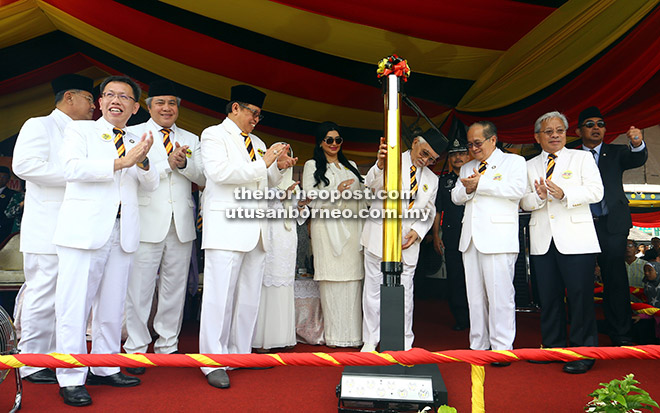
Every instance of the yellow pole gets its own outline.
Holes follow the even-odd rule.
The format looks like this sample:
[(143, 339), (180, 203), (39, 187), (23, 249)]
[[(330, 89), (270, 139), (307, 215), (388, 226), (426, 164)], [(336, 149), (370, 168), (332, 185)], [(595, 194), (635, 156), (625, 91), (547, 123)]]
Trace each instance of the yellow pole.
[[(394, 74), (389, 74), (385, 82), (385, 92), (384, 96), (385, 102), (385, 138), (387, 145), (387, 155), (384, 173), (384, 187), (387, 192), (387, 197), (383, 200), (386, 213), (391, 213), (396, 216), (385, 216), (383, 226), (383, 262), (398, 263), (402, 261), (401, 250), (402, 241), (401, 226), (401, 213), (402, 209), (401, 196), (401, 159), (400, 136), (400, 78)], [(386, 286), (391, 284), (386, 282)]]

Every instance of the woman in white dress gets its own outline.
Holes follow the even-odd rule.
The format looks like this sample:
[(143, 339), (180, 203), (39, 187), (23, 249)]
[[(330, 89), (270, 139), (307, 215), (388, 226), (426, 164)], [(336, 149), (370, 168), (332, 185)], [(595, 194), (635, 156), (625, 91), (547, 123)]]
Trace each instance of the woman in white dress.
[[(295, 219), (270, 219), (267, 232), (271, 248), (266, 254), (264, 275), (257, 321), (252, 346), (262, 352), (276, 348), (289, 348), (295, 346), (296, 342), (294, 295), (294, 286), (297, 246), (297, 223)], [(298, 182), (292, 180), (293, 168), (288, 168), (284, 174), (282, 181), (278, 187), (270, 190), (273, 196), (279, 192), (280, 196), (268, 201), (268, 208), (274, 210), (287, 210), (293, 206), (298, 205), (298, 211), (306, 207), (304, 200), (299, 203), (295, 195)], [(293, 153), (291, 149), (289, 155), (293, 158)]]
[[(360, 238), (364, 221), (356, 218), (316, 218), (312, 215), (310, 234), (314, 261), (314, 280), (319, 281), (321, 304), (324, 321), (324, 337), (327, 345), (333, 347), (358, 347), (362, 345), (362, 307), (361, 302), (364, 274)], [(360, 174), (355, 163), (347, 160), (341, 149), (343, 140), (338, 126), (332, 122), (324, 122), (317, 128), (314, 158), (305, 163), (303, 173), (303, 188), (307, 197), (315, 191), (364, 191), (363, 179)], [(309, 203), (310, 210), (349, 210), (356, 216), (360, 208), (364, 208), (366, 204), (363, 200), (351, 199), (340, 199), (333, 202), (330, 198), (318, 196)]]

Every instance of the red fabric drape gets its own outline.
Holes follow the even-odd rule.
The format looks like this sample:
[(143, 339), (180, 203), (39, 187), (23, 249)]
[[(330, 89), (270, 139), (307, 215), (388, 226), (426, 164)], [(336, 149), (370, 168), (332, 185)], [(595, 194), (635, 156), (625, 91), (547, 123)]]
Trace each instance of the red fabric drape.
[(0, 81), (0, 95), (14, 93), (45, 83), (49, 83), (55, 78), (64, 74), (77, 72), (91, 66), (81, 53), (75, 54), (39, 68), (8, 79)]
[(649, 228), (656, 227), (660, 227), (660, 211), (652, 211), (654, 212), (634, 213), (631, 214), (633, 223), (636, 226)]
[[(93, 2), (85, 0), (44, 0), (48, 3), (68, 14), (111, 35), (156, 54), (195, 68), (259, 87), (284, 93), (299, 98), (322, 102), (334, 105), (379, 112), (383, 111), (381, 93), (376, 81), (372, 86), (341, 78), (332, 74), (330, 67), (327, 74), (233, 45), (159, 19), (110, 0), (97, 0)], [(426, 101), (419, 100), (418, 104), (432, 116), (445, 112), (448, 108)], [(167, 33), (167, 41), (153, 33), (154, 27), (163, 33)], [(122, 16), (122, 24), (117, 24), (107, 16)], [(247, 66), (240, 62), (251, 62)], [(133, 30), (124, 30), (129, 26)]]
[(555, 10), (554, 8), (507, 0), (464, 0), (457, 2), (418, 0), (409, 0), (404, 3), (398, 0), (339, 0), (311, 2), (307, 0), (275, 0), (279, 3), (318, 14), (359, 24), (439, 42), (504, 51), (510, 47)]
[(510, 143), (533, 143), (533, 123), (541, 114), (557, 109), (568, 117), (570, 124), (569, 132), (573, 137), (580, 111), (592, 105), (598, 106), (606, 119), (607, 123), (607, 135), (605, 140), (609, 142), (625, 131), (632, 125), (642, 128), (657, 125), (660, 111), (660, 99), (651, 96), (651, 91), (657, 93), (660, 82), (657, 73), (660, 69), (660, 8), (657, 8), (648, 16), (620, 42), (571, 81), (548, 97), (523, 109), (507, 115), (490, 117), (483, 115), (474, 116), (468, 113), (457, 113), (458, 118), (467, 124), (486, 117), (497, 125), (501, 140)]

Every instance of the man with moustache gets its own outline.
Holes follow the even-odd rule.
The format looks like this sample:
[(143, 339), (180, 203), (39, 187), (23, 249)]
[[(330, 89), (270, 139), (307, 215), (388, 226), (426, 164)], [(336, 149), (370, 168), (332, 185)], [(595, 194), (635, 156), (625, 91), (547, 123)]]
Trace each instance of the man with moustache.
[[(598, 341), (593, 296), (593, 286), (595, 259), (600, 250), (589, 204), (599, 202), (603, 196), (603, 184), (592, 156), (585, 151), (565, 149), (568, 122), (563, 114), (555, 111), (544, 114), (534, 123), (535, 138), (542, 148), (541, 154), (528, 161), (528, 188), (520, 203), (523, 209), (532, 212), (530, 222), (530, 247), (531, 261), (535, 270), (541, 307), (541, 324), (543, 348), (598, 346)], [(579, 374), (587, 372), (595, 364), (593, 358), (566, 362), (563, 368), (566, 373)], [(567, 344), (566, 329), (565, 296), (571, 311), (570, 337)]]
[[(251, 344), (257, 317), (268, 241), (267, 234), (267, 220), (227, 218), (228, 211), (240, 208), (246, 210), (267, 209), (267, 201), (263, 199), (236, 199), (243, 190), (265, 192), (268, 187), (275, 187), (282, 180), (283, 170), (293, 166), (298, 159), (287, 156), (289, 144), (276, 143), (267, 148), (263, 141), (251, 132), (262, 118), (261, 110), (265, 97), (264, 93), (248, 85), (238, 85), (231, 88), (231, 98), (226, 107), (227, 117), (222, 123), (205, 129), (201, 137), (203, 167), (207, 182), (204, 193), (203, 206), (204, 231), (202, 237), (202, 247), (205, 251), (204, 288), (203, 292), (200, 327), (200, 353), (223, 354), (251, 353)], [(211, 386), (224, 389), (230, 387), (230, 381), (225, 369), (205, 367), (201, 369)]]
[[(463, 253), (470, 321), (470, 348), (474, 350), (512, 350), (515, 337), (515, 291), (513, 286), (514, 268), (519, 248), (518, 204), (526, 189), (526, 165), (523, 157), (512, 154), (506, 154), (496, 147), (497, 131), (493, 123), (479, 120), (468, 128), (467, 147), (474, 159), (461, 167), (459, 180), (452, 192), (452, 202), (465, 207), (459, 250)], [(492, 365), (501, 367), (511, 365), (507, 362), (497, 362)]]
[[(191, 182), (203, 186), (205, 182), (201, 162), (200, 142), (197, 136), (178, 127), (175, 123), (179, 114), (180, 99), (173, 83), (163, 78), (152, 82), (149, 87), (149, 96), (146, 100), (151, 119), (145, 123), (127, 129), (138, 136), (148, 132), (159, 139), (151, 148), (147, 157), (160, 175), (160, 183), (156, 191), (151, 192), (139, 189), (138, 195), (140, 216), (140, 244), (135, 255), (134, 264), (128, 283), (126, 302), (126, 327), (128, 335), (124, 348), (127, 353), (145, 353), (152, 340), (148, 326), (156, 283), (158, 284), (158, 303), (153, 322), (154, 329), (158, 337), (154, 344), (154, 352), (164, 354), (178, 352), (178, 338), (183, 317), (183, 310), (193, 242), (196, 237), (194, 222), (194, 203), (192, 199)], [(146, 368), (126, 368), (130, 374), (143, 374)]]
[[(16, 175), (26, 181), (26, 193), (22, 220), (20, 249), (23, 254), (25, 279), (21, 317), (21, 339), (17, 347), (23, 353), (51, 353), (55, 351), (55, 292), (58, 270), (58, 260), (55, 246), (52, 241), (59, 211), (64, 195), (66, 181), (58, 153), (62, 144), (64, 128), (73, 120), (91, 120), (95, 108), (93, 96), (93, 79), (75, 74), (65, 74), (53, 80), (51, 84), (55, 97), (55, 108), (49, 115), (28, 119), (20, 130), (14, 149), (12, 166)], [(49, 369), (25, 366), (20, 369), (22, 378), (33, 383), (57, 383), (55, 372)]]
[[(403, 270), (400, 277), (404, 290), (404, 350), (412, 348), (414, 337), (413, 331), (414, 287), (413, 279), (419, 255), (421, 241), (433, 225), (435, 213), (435, 202), (438, 186), (437, 176), (427, 167), (435, 164), (444, 148), (440, 136), (432, 129), (423, 134), (414, 138), (411, 149), (401, 154), (402, 191), (409, 192), (411, 196), (409, 200), (403, 199), (401, 207), (410, 213), (416, 210), (425, 210), (429, 214), (425, 220), (423, 214), (407, 216), (404, 214), (401, 222)], [(366, 221), (362, 232), (361, 243), (364, 248), (364, 261), (365, 275), (363, 297), (363, 346), (361, 351), (368, 352), (374, 351), (380, 342), (380, 288), (383, 281), (381, 266), (383, 259), (383, 214), (379, 219), (370, 215)], [(387, 154), (385, 139), (381, 138), (377, 161), (369, 170), (365, 179), (365, 186), (371, 189), (374, 194), (384, 190), (384, 170)]]
[(641, 131), (632, 125), (626, 134), (630, 141), (629, 145), (616, 145), (603, 143), (606, 130), (604, 118), (597, 107), (589, 107), (580, 113), (576, 133), (582, 140), (582, 149), (590, 151), (596, 161), (604, 186), (604, 195), (601, 202), (592, 204), (591, 208), (602, 253), (597, 256), (604, 285), (603, 298), (603, 307), (608, 333), (614, 346), (633, 345), (631, 333), (632, 323), (627, 272), (625, 266), (624, 257), (627, 238), (632, 222), (627, 199), (623, 190), (622, 177), (624, 171), (642, 166), (648, 158), (648, 154)]
[[(65, 354), (81, 354), (87, 352), (85, 335), (88, 317), (93, 309), (91, 353), (106, 354), (120, 352), (121, 329), (128, 276), (132, 263), (132, 257), (139, 243), (138, 187), (151, 192), (157, 188), (159, 179), (156, 169), (149, 166), (149, 160), (146, 156), (153, 142), (153, 136), (145, 134), (140, 138), (125, 130), (127, 120), (139, 110), (140, 89), (131, 79), (121, 76), (111, 76), (102, 81), (99, 101), (102, 117), (96, 121), (72, 121), (65, 130), (60, 155), (67, 184), (55, 231), (54, 240), (59, 260), (59, 272), (56, 289), (56, 351)], [(119, 367), (92, 367), (87, 375), (87, 368), (57, 368), (57, 378), (64, 403), (75, 406), (91, 405), (92, 400), (84, 384), (126, 387), (138, 385), (141, 380), (121, 373)]]
[[(464, 206), (454, 204), (451, 200), (451, 192), (459, 178), (460, 169), (469, 159), (468, 148), (457, 138), (452, 141), (448, 150), (448, 160), (450, 171), (445, 175), (439, 178), (439, 187), (436, 199), (436, 215), (432, 232), (435, 251), (444, 256), (447, 274), (449, 301), (449, 307), (455, 320), (454, 331), (461, 331), (469, 328), (469, 312), (466, 292), (465, 275), (462, 259), (462, 255), (459, 249), (459, 242), (464, 211)], [(440, 228), (442, 224), (442, 237), (440, 237)]]

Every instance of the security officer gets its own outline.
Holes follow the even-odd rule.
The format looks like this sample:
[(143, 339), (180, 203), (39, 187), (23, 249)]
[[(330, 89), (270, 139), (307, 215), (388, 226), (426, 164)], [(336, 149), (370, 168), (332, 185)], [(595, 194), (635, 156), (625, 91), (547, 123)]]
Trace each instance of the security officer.
[[(454, 331), (466, 330), (469, 326), (469, 313), (466, 292), (465, 276), (461, 252), (458, 250), (464, 206), (455, 205), (451, 200), (451, 191), (454, 187), (458, 179), (461, 166), (469, 160), (469, 153), (463, 142), (456, 138), (451, 143), (448, 150), (448, 160), (450, 171), (439, 178), (439, 185), (436, 200), (436, 215), (432, 232), (435, 250), (440, 254), (444, 255), (449, 287), (449, 307), (455, 319)], [(442, 239), (439, 231), (442, 224)]]

